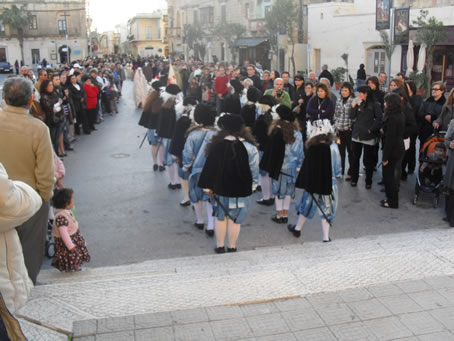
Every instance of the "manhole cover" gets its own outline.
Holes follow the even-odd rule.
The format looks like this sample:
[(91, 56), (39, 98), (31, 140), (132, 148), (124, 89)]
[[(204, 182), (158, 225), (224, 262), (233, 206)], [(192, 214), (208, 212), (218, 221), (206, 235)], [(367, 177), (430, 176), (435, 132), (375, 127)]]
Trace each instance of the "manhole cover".
[(126, 158), (130, 156), (130, 154), (124, 153), (118, 153), (116, 154), (112, 154), (111, 157), (120, 159), (121, 158)]

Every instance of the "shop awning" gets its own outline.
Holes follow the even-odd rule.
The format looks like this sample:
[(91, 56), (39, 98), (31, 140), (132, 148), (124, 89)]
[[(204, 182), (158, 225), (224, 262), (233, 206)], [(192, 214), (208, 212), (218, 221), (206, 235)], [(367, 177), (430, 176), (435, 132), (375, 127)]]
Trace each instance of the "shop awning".
[(254, 47), (255, 47), (261, 44), (266, 41), (267, 41), (267, 38), (254, 37), (250, 37), (248, 38), (242, 38), (238, 39), (235, 43), (235, 47), (243, 48)]

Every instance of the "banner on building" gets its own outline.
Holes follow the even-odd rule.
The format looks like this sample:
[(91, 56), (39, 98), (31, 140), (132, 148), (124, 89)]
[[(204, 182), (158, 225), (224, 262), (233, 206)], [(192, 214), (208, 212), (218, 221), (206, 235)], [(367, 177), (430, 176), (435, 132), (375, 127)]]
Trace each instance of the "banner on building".
[(376, 0), (376, 30), (380, 30), (389, 29), (390, 27), (390, 1), (392, 0)]
[(394, 12), (394, 40), (398, 42), (399, 43), (408, 43), (409, 39), (409, 8), (404, 8), (402, 9), (396, 9)]

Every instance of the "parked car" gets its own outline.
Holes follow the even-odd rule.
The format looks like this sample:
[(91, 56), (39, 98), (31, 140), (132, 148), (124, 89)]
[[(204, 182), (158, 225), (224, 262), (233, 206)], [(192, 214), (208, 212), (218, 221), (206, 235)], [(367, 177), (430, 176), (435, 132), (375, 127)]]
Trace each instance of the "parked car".
[(9, 73), (13, 72), (14, 68), (9, 62), (0, 62), (0, 72), (4, 72)]
[[(38, 71), (42, 69), (42, 64), (41, 62), (37, 64), (37, 69)], [(53, 66), (52, 64), (48, 62), (46, 68), (46, 69), (54, 67)]]

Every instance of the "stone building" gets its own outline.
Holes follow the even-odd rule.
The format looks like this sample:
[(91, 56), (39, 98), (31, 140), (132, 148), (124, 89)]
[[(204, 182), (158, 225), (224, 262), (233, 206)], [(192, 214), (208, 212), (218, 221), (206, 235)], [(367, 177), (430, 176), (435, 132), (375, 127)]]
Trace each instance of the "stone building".
[[(33, 17), (32, 23), (25, 29), (24, 48), (24, 64), (33, 67), (44, 58), (49, 62), (53, 64), (61, 63), (84, 58), (88, 55), (87, 24), (87, 0), (37, 0), (17, 1), (7, 0), (5, 1), (0, 1), (0, 11), (6, 7), (10, 7), (14, 4), (18, 6), (26, 5), (25, 9), (30, 12)], [(16, 37), (16, 32), (12, 31), (8, 25), (0, 25), (0, 58), (4, 57), (8, 61), (13, 64), (16, 60), (21, 61), (21, 53), (18, 39)]]
[(157, 11), (153, 13), (146, 13), (138, 14), (128, 21), (128, 35), (129, 49), (131, 54), (136, 57), (137, 56), (144, 57), (153, 55), (168, 56), (169, 53), (167, 39), (167, 14), (160, 11)]
[[(319, 73), (322, 64), (328, 64), (330, 69), (346, 66), (340, 55), (344, 53), (349, 54), (349, 73), (355, 80), (356, 71), (361, 63), (365, 64), (367, 75), (376, 75), (382, 71), (387, 71), (391, 65), (391, 75), (407, 70), (406, 59), (408, 47), (408, 41), (397, 45), (390, 61), (387, 59), (380, 33), (376, 29), (376, 0), (355, 0), (348, 3), (335, 3), (313, 4), (308, 6), (309, 55), (308, 68)], [(432, 74), (434, 80), (441, 80), (446, 81), (449, 87), (454, 85), (454, 0), (393, 0), (393, 10), (398, 9), (409, 8), (410, 39), (414, 42), (415, 47), (414, 70), (416, 68), (419, 51), (421, 43), (416, 40), (416, 28), (413, 28), (413, 21), (419, 16), (421, 8), (429, 11), (429, 17), (433, 16), (442, 21), (449, 33), (449, 38), (438, 46), (434, 54), (434, 66)], [(389, 28), (386, 32), (390, 33)]]

